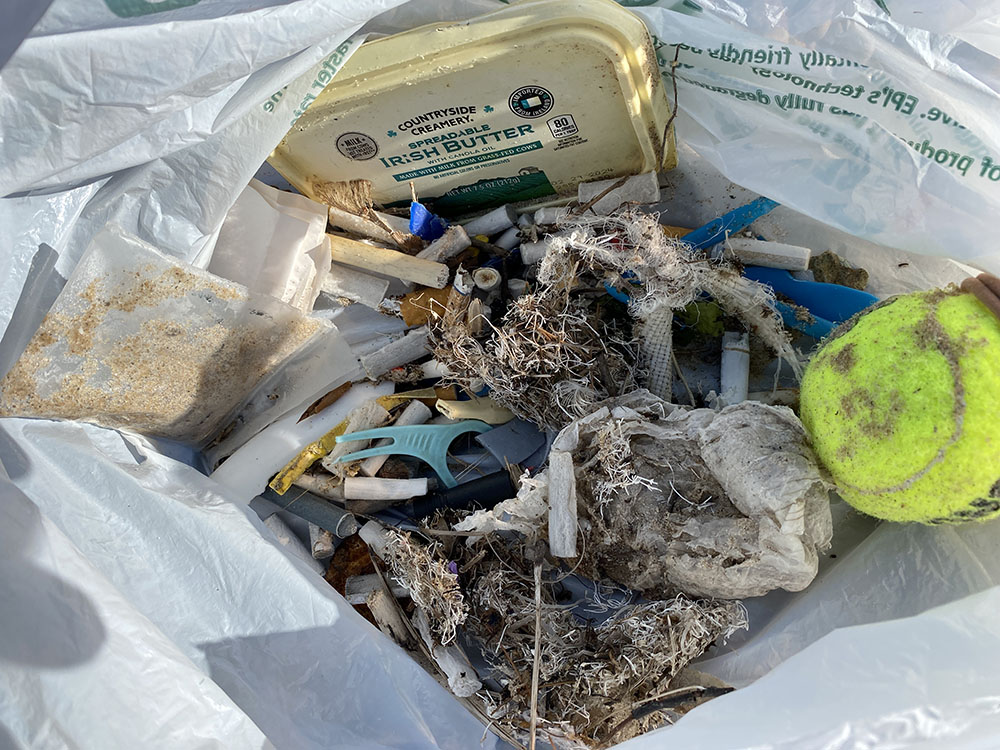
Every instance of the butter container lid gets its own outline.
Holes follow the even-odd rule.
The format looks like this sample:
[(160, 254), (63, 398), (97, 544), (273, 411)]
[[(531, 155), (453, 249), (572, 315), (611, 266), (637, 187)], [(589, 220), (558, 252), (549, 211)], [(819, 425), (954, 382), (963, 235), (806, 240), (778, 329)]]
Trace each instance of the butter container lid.
[(610, 0), (526, 0), (465, 22), (430, 25), (363, 44), (293, 126), (268, 160), (299, 191), (321, 202), (333, 183), (355, 179), (371, 180), (375, 201), (387, 206), (408, 204), (411, 181), (420, 199), (448, 216), (468, 213), (507, 203), (539, 200), (575, 193), (577, 183), (671, 168), (677, 164), (672, 131), (663, 141), (670, 111), (649, 33), (639, 18)]

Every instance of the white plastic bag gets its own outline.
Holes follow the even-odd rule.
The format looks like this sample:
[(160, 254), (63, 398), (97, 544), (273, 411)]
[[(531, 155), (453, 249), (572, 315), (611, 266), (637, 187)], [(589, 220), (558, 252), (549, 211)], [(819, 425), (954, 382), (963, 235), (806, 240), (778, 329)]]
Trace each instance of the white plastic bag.
[[(87, 425), (3, 419), (0, 423), (0, 461), (11, 480), (0, 489), (0, 745), (49, 748), (184, 747), (479, 747), (482, 726), (410, 659), (373, 629), (307, 568), (275, 547), (256, 518), (216, 483), (143, 440)], [(703, 222), (749, 197), (742, 185), (784, 203), (761, 227), (777, 239), (832, 249), (870, 267), (881, 295), (956, 280), (965, 273), (949, 256), (1000, 270), (1000, 254), (989, 244), (1000, 188), (984, 159), (1000, 159), (1000, 127), (997, 123), (1000, 2), (964, 5), (886, 0), (890, 17), (872, 0), (698, 0), (637, 7), (661, 44), (683, 43), (678, 74), (680, 168), (664, 218), (678, 224)], [(396, 0), (256, 0), (238, 5), (224, 0), (105, 0), (104, 4), (58, 0), (0, 74), (0, 196), (0, 231), (7, 272), (0, 279), (0, 319), (6, 325), (41, 242), (60, 253), (56, 269), (67, 278), (94, 234), (111, 221), (178, 258), (206, 266), (226, 212), (305, 103), (360, 42), (346, 39)], [(997, 523), (951, 529), (874, 524), (839, 504), (834, 547), (814, 584), (799, 594), (778, 593), (748, 602), (752, 631), (708, 659), (703, 667), (743, 688), (693, 711), (676, 726), (632, 741), (631, 747), (723, 748), (988, 747), (1000, 729), (997, 586), (1000, 567)], [(412, 0), (364, 29), (391, 33), (432, 20), (459, 19), (497, 6), (490, 0)], [(788, 63), (766, 79), (750, 64), (721, 60), (725, 43), (744, 50), (789, 48)], [(780, 109), (775, 98), (807, 94), (825, 109)], [(810, 51), (869, 65), (864, 68), (810, 64)], [(932, 160), (893, 137), (934, 144)], [(843, 84), (866, 87), (863, 97), (831, 92)], [(866, 96), (884, 86), (894, 91), (869, 103)], [(661, 45), (659, 53), (668, 68), (675, 50)], [(833, 114), (832, 105), (862, 115)]]

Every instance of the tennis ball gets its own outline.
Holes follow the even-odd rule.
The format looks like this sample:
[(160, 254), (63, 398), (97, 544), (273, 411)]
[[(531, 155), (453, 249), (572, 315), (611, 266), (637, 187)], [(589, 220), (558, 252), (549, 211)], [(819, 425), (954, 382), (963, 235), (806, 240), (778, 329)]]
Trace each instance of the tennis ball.
[(953, 288), (903, 295), (884, 302), (841, 326), (809, 363), (800, 388), (801, 418), (811, 437), (816, 454), (834, 478), (842, 497), (858, 510), (881, 519), (938, 524), (985, 520), (1000, 515), (1000, 321), (974, 296)]

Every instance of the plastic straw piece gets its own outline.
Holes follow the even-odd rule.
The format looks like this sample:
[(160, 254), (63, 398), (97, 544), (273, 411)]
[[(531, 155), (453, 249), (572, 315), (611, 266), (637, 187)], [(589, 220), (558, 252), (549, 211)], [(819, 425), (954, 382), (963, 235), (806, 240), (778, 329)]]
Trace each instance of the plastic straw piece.
[(521, 260), (524, 265), (533, 265), (539, 263), (546, 255), (549, 245), (544, 239), (536, 242), (521, 243)]
[(474, 272), (473, 279), (476, 286), (483, 291), (490, 291), (498, 287), (502, 279), (500, 272), (492, 268), (480, 268)]
[(330, 558), (334, 554), (337, 545), (336, 538), (332, 533), (320, 527), (314, 523), (308, 523), (310, 546), (313, 558), (317, 560), (324, 560)]

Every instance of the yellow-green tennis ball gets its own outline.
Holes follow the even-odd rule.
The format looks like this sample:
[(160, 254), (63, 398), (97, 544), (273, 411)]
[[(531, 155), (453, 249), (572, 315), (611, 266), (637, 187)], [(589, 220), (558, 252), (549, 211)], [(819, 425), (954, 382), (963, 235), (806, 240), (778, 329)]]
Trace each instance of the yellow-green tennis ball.
[(834, 478), (842, 497), (861, 512), (883, 519), (936, 524), (983, 520), (1000, 515), (1000, 321), (972, 295), (952, 288), (899, 296), (870, 310), (835, 333), (808, 364), (801, 386), (801, 417), (818, 456)]

